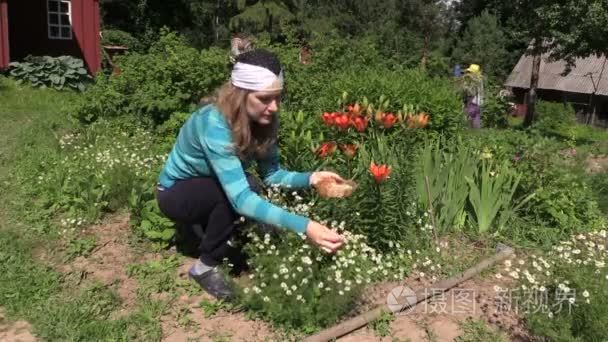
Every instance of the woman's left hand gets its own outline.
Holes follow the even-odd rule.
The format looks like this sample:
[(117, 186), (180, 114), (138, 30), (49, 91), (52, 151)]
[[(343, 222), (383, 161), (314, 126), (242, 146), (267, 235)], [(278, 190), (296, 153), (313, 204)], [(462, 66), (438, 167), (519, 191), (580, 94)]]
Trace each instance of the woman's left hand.
[(317, 184), (323, 180), (328, 179), (333, 179), (335, 182), (340, 183), (344, 182), (344, 179), (339, 175), (333, 172), (327, 171), (317, 171), (312, 174), (310, 178), (310, 183), (312, 186), (316, 186)]

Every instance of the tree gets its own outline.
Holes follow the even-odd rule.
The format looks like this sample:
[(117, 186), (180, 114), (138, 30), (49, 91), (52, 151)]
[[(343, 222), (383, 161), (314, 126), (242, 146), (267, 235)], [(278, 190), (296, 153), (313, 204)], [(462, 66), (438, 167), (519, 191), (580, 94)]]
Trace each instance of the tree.
[(277, 36), (280, 32), (280, 28), (281, 24), (295, 20), (295, 16), (290, 10), (285, 1), (277, 0), (260, 0), (251, 5), (245, 6), (239, 14), (231, 18), (229, 26), (234, 31), (243, 31), (249, 33), (267, 32), (272, 36)]
[(608, 50), (608, 2), (604, 0), (524, 0), (510, 1), (488, 0), (462, 0), (457, 6), (458, 17), (462, 20), (476, 15), (484, 9), (489, 9), (496, 14), (504, 28), (509, 41), (508, 50), (517, 51), (520, 45), (524, 44), (526, 54), (533, 56), (533, 65), (530, 88), (528, 109), (524, 123), (529, 126), (534, 120), (534, 113), (541, 60), (541, 56), (545, 54), (552, 59), (563, 59), (571, 66), (576, 58), (592, 55), (605, 56)]
[(398, 5), (400, 9), (400, 14), (397, 23), (407, 29), (411, 32), (415, 32), (422, 40), (422, 49), (420, 63), (421, 68), (426, 69), (428, 59), (434, 41), (444, 36), (446, 32), (445, 28), (448, 26), (448, 18), (447, 14), (449, 7), (447, 3), (442, 0), (424, 1), (401, 0)]
[(546, 53), (551, 60), (564, 59), (567, 63), (566, 74), (577, 57), (587, 57), (593, 54), (600, 56), (607, 56), (608, 50), (608, 29), (606, 25), (608, 18), (608, 3), (604, 0), (561, 0), (555, 1), (543, 0), (527, 1), (527, 3), (520, 6), (519, 13), (526, 19), (528, 30), (523, 32), (533, 38), (533, 42), (527, 53), (534, 55), (530, 89), (530, 102), (524, 123), (529, 126), (534, 118), (534, 106), (536, 99), (536, 91), (542, 53)]
[(505, 76), (505, 68), (508, 62), (508, 53), (506, 49), (507, 39), (495, 16), (490, 14), (488, 10), (484, 10), (480, 16), (472, 18), (467, 24), (464, 32), (451, 56), (455, 62), (460, 62), (480, 64), (487, 75), (501, 77)]
[(608, 72), (607, 68), (608, 48), (608, 2), (604, 0), (583, 0), (578, 2), (568, 1), (559, 1), (552, 6), (548, 19), (554, 31), (554, 38), (551, 43), (552, 58), (564, 59), (567, 63), (566, 73), (570, 72), (570, 67), (575, 65), (575, 58), (583, 58), (593, 55), (604, 58), (598, 77), (594, 79), (593, 75), (589, 76), (594, 90), (590, 98), (590, 104), (593, 108), (588, 123), (593, 124), (595, 120), (596, 108), (594, 100), (600, 80), (604, 74)]

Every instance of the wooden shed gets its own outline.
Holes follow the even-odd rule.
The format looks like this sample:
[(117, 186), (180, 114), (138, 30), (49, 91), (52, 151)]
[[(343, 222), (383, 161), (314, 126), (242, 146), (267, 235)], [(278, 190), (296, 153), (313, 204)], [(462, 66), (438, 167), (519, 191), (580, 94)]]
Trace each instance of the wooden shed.
[(99, 0), (0, 0), (0, 69), (7, 68), (9, 63), (13, 61), (18, 61), (29, 55), (48, 55), (52, 56), (69, 55), (83, 59), (87, 68), (92, 75), (100, 69), (101, 63)]
[[(552, 61), (543, 54), (541, 62), (537, 95), (539, 99), (558, 102), (570, 103), (577, 111), (577, 118), (580, 122), (602, 127), (608, 127), (608, 59), (604, 57), (593, 56), (577, 59), (574, 66), (569, 73), (565, 73), (566, 62), (562, 60)], [(504, 85), (511, 88), (516, 96), (517, 102), (526, 103), (527, 95), (530, 85), (533, 56), (522, 55)]]

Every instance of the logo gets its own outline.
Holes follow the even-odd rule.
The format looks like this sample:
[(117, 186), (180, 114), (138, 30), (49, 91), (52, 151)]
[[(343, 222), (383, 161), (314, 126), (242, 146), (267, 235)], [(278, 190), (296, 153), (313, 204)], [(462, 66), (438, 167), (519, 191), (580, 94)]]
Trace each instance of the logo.
[(410, 288), (406, 286), (398, 286), (391, 290), (387, 297), (387, 305), (390, 310), (394, 313), (400, 312), (407, 313), (413, 310), (414, 306), (417, 302), (417, 298), (415, 292)]

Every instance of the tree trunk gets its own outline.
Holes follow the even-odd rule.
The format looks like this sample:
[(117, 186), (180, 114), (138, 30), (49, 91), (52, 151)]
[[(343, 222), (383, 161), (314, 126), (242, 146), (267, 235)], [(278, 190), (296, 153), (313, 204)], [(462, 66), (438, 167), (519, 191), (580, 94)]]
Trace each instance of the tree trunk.
[(421, 68), (422, 70), (426, 70), (427, 61), (428, 51), (429, 39), (430, 39), (428, 34), (426, 33), (425, 32), (424, 39), (424, 43), (422, 56), (421, 63)]
[(219, 39), (219, 24), (220, 4), (220, 0), (217, 0), (216, 11), (216, 12), (213, 29), (214, 31), (215, 43), (217, 46)]
[(539, 78), (539, 74), (541, 61), (541, 51), (538, 43), (535, 43), (530, 86), (528, 101), (527, 110), (524, 121), (524, 126), (529, 127), (532, 123), (534, 119), (535, 107), (536, 102), (537, 98), (537, 90)]

